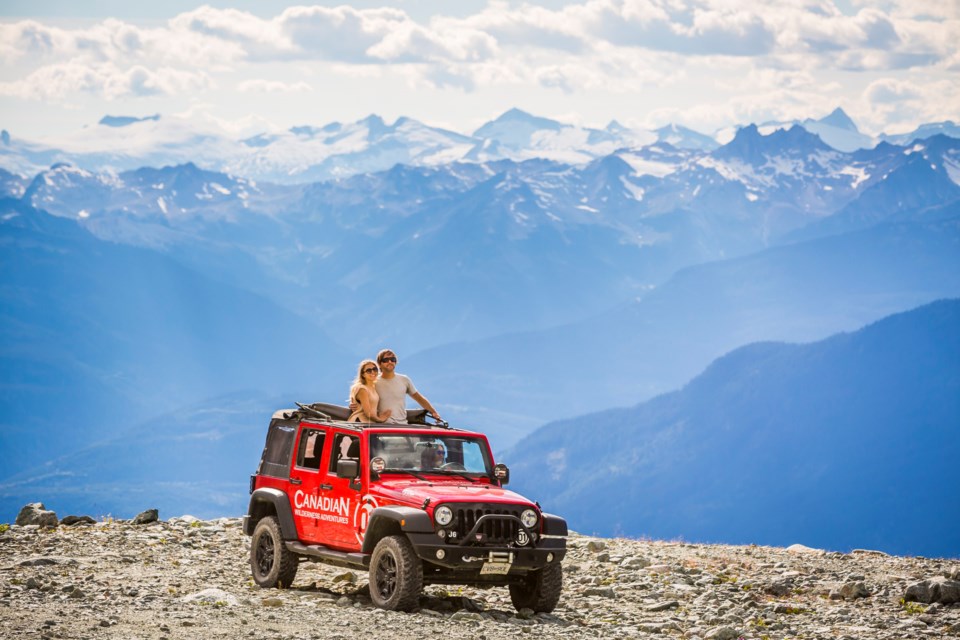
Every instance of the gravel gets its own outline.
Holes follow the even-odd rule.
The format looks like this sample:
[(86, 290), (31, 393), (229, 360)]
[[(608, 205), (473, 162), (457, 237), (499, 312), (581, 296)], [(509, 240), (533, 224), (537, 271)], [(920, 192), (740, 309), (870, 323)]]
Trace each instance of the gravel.
[(833, 638), (844, 640), (895, 640), (960, 637), (960, 603), (950, 601), (960, 575), (960, 561), (890, 556), (864, 549), (847, 554), (824, 552), (799, 545), (789, 548), (712, 545), (570, 536), (561, 602), (552, 614), (514, 611), (505, 588), (478, 589), (427, 585), (416, 613), (387, 612), (373, 607), (367, 594), (367, 574), (310, 563), (302, 565), (292, 589), (264, 590), (253, 585), (248, 567), (249, 539), (242, 533), (239, 519), (200, 520), (186, 516), (142, 524), (112, 520), (51, 528), (12, 525), (0, 534), (0, 628), (6, 637), (84, 639), (193, 639), (344, 640), (362, 636), (397, 639), (538, 637), (543, 638), (674, 638), (707, 640)]

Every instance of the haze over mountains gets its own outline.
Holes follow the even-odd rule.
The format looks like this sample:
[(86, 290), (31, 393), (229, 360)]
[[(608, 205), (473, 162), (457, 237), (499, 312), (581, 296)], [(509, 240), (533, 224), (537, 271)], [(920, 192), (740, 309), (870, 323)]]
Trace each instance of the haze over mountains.
[(960, 299), (937, 302), (884, 319), (852, 333), (839, 334), (812, 344), (755, 343), (735, 350), (716, 361), (681, 389), (629, 408), (607, 410), (545, 425), (506, 453), (518, 491), (537, 492), (545, 508), (565, 515), (575, 527), (594, 534), (779, 545), (794, 539), (814, 547), (848, 551), (855, 546), (901, 554), (955, 557), (960, 549), (960, 513), (955, 508), (960, 492), (955, 469), (960, 446)]
[[(375, 118), (247, 140), (251, 173), (220, 171), (234, 148), (222, 141), (172, 137), (158, 147), (136, 133), (136, 127), (168, 127), (164, 118), (108, 120), (102, 147), (76, 153), (38, 148), (5, 135), (0, 158), (8, 168), (69, 159), (31, 174), (0, 171), (0, 240), (3, 244), (0, 406), (7, 478), (0, 477), (0, 517), (47, 490), (76, 505), (116, 512), (132, 500), (112, 489), (120, 476), (133, 493), (163, 484), (163, 500), (193, 499), (198, 516), (243, 509), (245, 480), (262, 446), (263, 429), (272, 410), (296, 401), (343, 401), (358, 360), (389, 344), (401, 355), (400, 367), (454, 424), (486, 430), (496, 450), (507, 449), (547, 421), (644, 401), (683, 386), (723, 354), (756, 341), (811, 342), (944, 298), (960, 298), (960, 143), (947, 122), (922, 129), (929, 137), (843, 151), (811, 132), (811, 128), (852, 130), (843, 113), (782, 128), (746, 125), (723, 146), (675, 126), (650, 133), (629, 132), (615, 123), (602, 130), (583, 130), (512, 110), (467, 137), (406, 120), (388, 126)], [(136, 163), (172, 155), (183, 164), (144, 166)], [(58, 423), (55, 445), (36, 421)], [(326, 150), (321, 163), (299, 144)], [(269, 158), (303, 167), (292, 173)], [(511, 452), (511, 465), (532, 464)], [(261, 180), (283, 172), (283, 184)]]

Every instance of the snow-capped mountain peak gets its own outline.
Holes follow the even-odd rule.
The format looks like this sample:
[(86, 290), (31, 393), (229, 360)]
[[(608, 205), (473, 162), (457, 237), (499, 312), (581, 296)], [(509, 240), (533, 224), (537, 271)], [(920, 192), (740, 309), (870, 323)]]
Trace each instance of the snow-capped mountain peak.
[[(857, 126), (842, 108), (838, 107), (828, 115), (816, 121), (821, 124), (830, 126), (836, 128), (859, 133)], [(807, 123), (812, 122), (808, 120)]]

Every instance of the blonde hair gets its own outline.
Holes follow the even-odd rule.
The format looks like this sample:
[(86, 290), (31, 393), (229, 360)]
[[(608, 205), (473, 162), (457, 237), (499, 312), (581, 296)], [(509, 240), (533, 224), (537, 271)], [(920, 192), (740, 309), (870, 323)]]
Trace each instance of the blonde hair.
[(358, 368), (357, 379), (356, 377), (355, 384), (365, 385), (363, 377), (363, 370), (369, 365), (373, 365), (379, 372), (379, 367), (375, 361), (367, 359), (362, 361), (361, 362)]

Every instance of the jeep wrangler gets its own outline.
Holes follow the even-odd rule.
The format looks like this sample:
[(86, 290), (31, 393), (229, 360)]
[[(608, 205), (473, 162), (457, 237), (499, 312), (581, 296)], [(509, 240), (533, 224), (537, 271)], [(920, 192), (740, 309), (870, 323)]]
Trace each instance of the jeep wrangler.
[(485, 435), (438, 424), (427, 424), (423, 411), (409, 411), (406, 425), (345, 423), (350, 411), (344, 406), (317, 403), (275, 413), (271, 419), (259, 467), (251, 477), (249, 510), (243, 521), (244, 534), (252, 536), (250, 562), (254, 582), (265, 588), (292, 586), (300, 561), (315, 561), (369, 572), (369, 589), (372, 602), (383, 609), (411, 611), (417, 607), (424, 584), (453, 584), (508, 587), (515, 608), (550, 613), (558, 603), (562, 588), (562, 561), (566, 551), (567, 524), (564, 519), (542, 512), (539, 505), (505, 488), (510, 472), (504, 464), (495, 464)]

